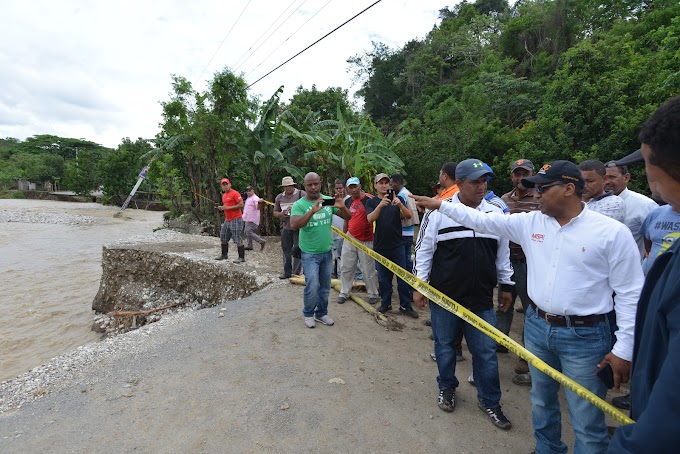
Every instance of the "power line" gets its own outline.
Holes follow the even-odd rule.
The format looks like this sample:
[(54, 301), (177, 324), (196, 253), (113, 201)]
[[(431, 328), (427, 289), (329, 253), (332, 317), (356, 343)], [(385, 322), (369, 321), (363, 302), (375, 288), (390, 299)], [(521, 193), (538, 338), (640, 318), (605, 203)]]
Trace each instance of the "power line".
[(268, 55), (246, 75), (246, 79), (251, 74), (273, 55), (276, 51), (280, 48), (302, 28), (310, 21), (319, 13), (330, 3), (334, 0), (328, 0), (325, 4), (296, 30), (282, 42)]
[(372, 4), (328, 33), (296, 54), (292, 57), (287, 60), (252, 83), (247, 86), (246, 89), (251, 87), (289, 62), (306, 51), (339, 29), (376, 5), (383, 0), (378, 0)]
[[(243, 65), (251, 58), (252, 58), (262, 45), (264, 45), (290, 18), (294, 14), (308, 1), (304, 0), (294, 11), (289, 14), (284, 21), (280, 23), (278, 27), (253, 51), (239, 66), (239, 67)], [(239, 68), (235, 68), (236, 71)]]
[(202, 76), (211, 63), (230, 34), (251, 2), (253, 0), (249, 0), (245, 6), (236, 20), (214, 53), (207, 64), (202, 71), (195, 82), (198, 83), (198, 81)]
[(269, 25), (269, 26), (248, 49), (237, 61), (234, 65), (235, 68), (238, 68), (242, 58), (250, 52), (250, 51), (260, 40), (283, 16), (293, 5), (297, 0), (293, 0), (283, 12), (279, 16), (276, 20)]

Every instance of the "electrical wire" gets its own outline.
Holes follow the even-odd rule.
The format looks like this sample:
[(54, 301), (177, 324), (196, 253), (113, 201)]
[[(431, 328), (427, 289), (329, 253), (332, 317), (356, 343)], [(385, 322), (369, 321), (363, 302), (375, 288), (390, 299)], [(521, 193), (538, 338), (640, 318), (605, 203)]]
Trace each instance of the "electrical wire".
[(283, 12), (279, 16), (274, 22), (272, 22), (269, 26), (248, 49), (237, 61), (232, 67), (237, 68), (240, 66), (241, 59), (250, 52), (250, 51), (260, 40), (283, 16), (293, 5), (297, 0), (293, 0)]
[(309, 22), (329, 4), (334, 0), (328, 0), (325, 4), (296, 30), (282, 42), (266, 57), (246, 75), (246, 79), (258, 68), (266, 61), (291, 38), (302, 28)]
[(207, 64), (201, 72), (197, 79), (195, 83), (198, 83), (198, 81), (203, 75), (221, 48), (232, 31), (251, 2), (253, 0), (249, 0), (245, 6), (236, 20), (220, 44), (212, 56)]
[(268, 76), (306, 51), (345, 25), (364, 13), (383, 0), (378, 0), (372, 4), (328, 33), (296, 54), (292, 57), (287, 60), (252, 83), (247, 86), (246, 89), (251, 87)]
[[(249, 59), (253, 57), (262, 46), (289, 20), (291, 16), (297, 12), (308, 0), (304, 0), (282, 23), (264, 40), (239, 66), (240, 67), (246, 63)], [(235, 71), (238, 70), (238, 67), (233, 70)]]

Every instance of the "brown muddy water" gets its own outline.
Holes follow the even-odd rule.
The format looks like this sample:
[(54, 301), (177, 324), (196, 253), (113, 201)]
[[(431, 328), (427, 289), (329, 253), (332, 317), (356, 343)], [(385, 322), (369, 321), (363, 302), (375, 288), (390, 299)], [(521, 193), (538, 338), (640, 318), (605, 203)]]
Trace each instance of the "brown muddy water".
[(0, 381), (10, 379), (81, 345), (98, 340), (101, 336), (91, 331), (94, 313), (90, 307), (98, 289), (102, 271), (101, 266), (102, 245), (123, 238), (150, 233), (162, 224), (162, 213), (142, 210), (126, 210), (121, 218), (112, 218), (119, 209), (91, 203), (77, 203), (35, 200), (0, 200)]

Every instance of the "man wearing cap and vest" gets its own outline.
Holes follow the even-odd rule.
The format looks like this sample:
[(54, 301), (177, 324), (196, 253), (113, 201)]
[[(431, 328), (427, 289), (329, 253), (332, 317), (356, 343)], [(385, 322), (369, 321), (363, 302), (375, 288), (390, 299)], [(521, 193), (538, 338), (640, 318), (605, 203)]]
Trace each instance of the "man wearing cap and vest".
[[(567, 161), (557, 161), (545, 166), (535, 176), (522, 179), (525, 188), (535, 187), (539, 211), (508, 216), (481, 213), (466, 206), (414, 195), (418, 205), (435, 210), (465, 226), (505, 237), (520, 245), (527, 257), (528, 293), (532, 301), (525, 316), (525, 343), (528, 350), (550, 365), (600, 397), (605, 398), (607, 388), (595, 373), (602, 367), (612, 367), (615, 388), (628, 381), (632, 356), (636, 306), (644, 280), (636, 246), (631, 233), (622, 223), (590, 210), (581, 200), (584, 182), (577, 165)], [(567, 453), (567, 448), (561, 437), (561, 417), (558, 393), (560, 384), (530, 365), (532, 380), (531, 396), (533, 425), (537, 453)], [(568, 389), (566, 398), (575, 434), (574, 453), (603, 452), (608, 448), (608, 431), (602, 411)], [(616, 311), (618, 328), (616, 342), (612, 349), (607, 314), (613, 307)], [(616, 291), (616, 305), (612, 296)]]
[(290, 225), (290, 217), (293, 204), (298, 200), (306, 196), (305, 192), (296, 188), (294, 180), (291, 176), (287, 176), (282, 179), (283, 192), (275, 197), (274, 216), (281, 220), (281, 245), (283, 253), (284, 272), (278, 278), (283, 279), (290, 278), (292, 274), (300, 275), (302, 267), (300, 257), (292, 257), (292, 252), (294, 248), (298, 248), (299, 234), (298, 230), (293, 230)]
[[(341, 289), (337, 302), (341, 304), (347, 300), (350, 294), (357, 267), (360, 262), (363, 273), (370, 304), (377, 304), (378, 296), (375, 260), (361, 251), (349, 241), (344, 241), (342, 246), (341, 261)], [(367, 222), (366, 203), (372, 198), (362, 190), (360, 180), (356, 177), (351, 177), (346, 182), (346, 190), (350, 195), (344, 202), (351, 215), (349, 220), (345, 221), (346, 233), (370, 249), (373, 249), (374, 232), (372, 223)]]
[[(427, 211), (422, 221), (420, 234), (416, 246), (414, 274), (477, 315), (493, 326), (496, 322), (493, 306), (493, 292), (498, 282), (501, 288), (500, 299), (503, 307), (510, 305), (512, 287), (508, 240), (497, 235), (481, 233), (456, 222), (436, 211)], [(495, 341), (468, 323), (462, 323), (458, 317), (430, 301), (431, 320), (435, 353), (439, 375), (437, 379), (439, 388), (438, 405), (443, 411), (452, 412), (455, 408), (455, 391), (459, 384), (456, 374), (456, 339), (460, 330), (464, 332), (472, 358), (478, 404), (496, 427), (507, 431), (512, 426), (500, 407), (501, 393)], [(448, 203), (467, 206), (484, 216), (493, 213), (503, 215), (502, 209), (485, 200), (488, 177), (495, 176), (479, 159), (467, 159), (458, 164), (455, 171), (455, 182), (460, 191), (444, 200)], [(413, 294), (414, 303), (423, 309), (427, 303), (427, 298), (415, 290)]]
[(244, 225), (241, 210), (244, 206), (244, 202), (240, 193), (232, 189), (229, 179), (223, 178), (221, 181), (221, 188), (223, 192), (222, 199), (222, 205), (218, 206), (217, 209), (224, 212), (225, 217), (225, 221), (222, 225), (220, 234), (221, 244), (221, 255), (215, 258), (218, 260), (223, 260), (228, 258), (228, 243), (231, 238), (237, 246), (239, 258), (233, 263), (240, 263), (245, 262), (245, 251), (242, 239), (242, 234)]
[[(513, 271), (512, 279), (515, 283), (512, 299), (512, 303), (505, 312), (499, 308), (496, 312), (498, 329), (507, 335), (510, 331), (514, 315), (514, 301), (519, 296), (524, 313), (532, 302), (527, 293), (527, 268), (525, 255), (520, 245), (510, 242), (510, 259)], [(514, 189), (501, 197), (510, 209), (510, 214), (514, 214), (534, 211), (539, 209), (539, 205), (534, 198), (535, 188), (525, 188), (520, 181), (535, 174), (534, 164), (528, 159), (520, 159), (512, 163), (510, 176)], [(514, 384), (531, 386), (531, 378), (527, 361), (519, 359), (515, 369)], [(522, 333), (522, 341), (524, 336)]]

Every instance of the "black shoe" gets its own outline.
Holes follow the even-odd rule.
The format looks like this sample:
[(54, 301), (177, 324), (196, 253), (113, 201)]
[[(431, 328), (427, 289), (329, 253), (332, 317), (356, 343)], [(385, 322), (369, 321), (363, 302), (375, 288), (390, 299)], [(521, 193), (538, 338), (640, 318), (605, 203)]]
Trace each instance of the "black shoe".
[(280, 276), (279, 274), (279, 279), (287, 279), (291, 278), (291, 275), (281, 274)]
[(503, 413), (500, 405), (492, 408), (486, 408), (479, 404), (478, 403), (479, 408), (485, 412), (488, 416), (493, 424), (497, 427), (503, 430), (509, 430), (512, 426), (511, 422), (507, 418)]
[(242, 263), (246, 261), (245, 258), (241, 257), (237, 258), (237, 259), (232, 262), (234, 263)]
[(244, 250), (251, 251), (254, 249), (251, 247), (245, 247)]
[(411, 307), (407, 308), (400, 307), (400, 312), (401, 314), (409, 317), (415, 319), (419, 318), (419, 314), (412, 308)]
[(348, 298), (344, 296), (339, 296), (337, 299), (337, 303), (340, 304), (344, 304), (346, 302)]
[(263, 251), (265, 247), (266, 241), (262, 241), (264, 242), (260, 243), (260, 251)]
[(612, 399), (612, 404), (619, 409), (628, 410), (630, 409), (630, 394), (628, 394), (624, 396), (619, 396)]
[(224, 255), (221, 255), (217, 257), (216, 256), (215, 260), (224, 260), (228, 259), (228, 256)]
[(378, 308), (378, 312), (383, 313), (385, 313), (392, 310), (392, 306), (390, 305), (382, 305)]
[(455, 407), (455, 389), (446, 389), (444, 390), (440, 390), (438, 398), (438, 405), (441, 410), (448, 412), (453, 412)]
[(432, 326), (431, 321), (431, 319), (428, 319), (423, 322), (423, 324), (426, 326), (430, 326), (430, 327)]

